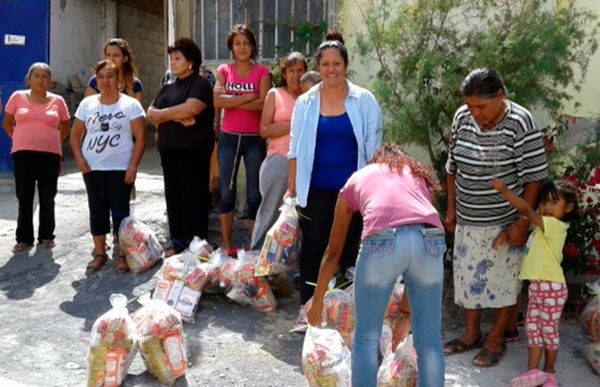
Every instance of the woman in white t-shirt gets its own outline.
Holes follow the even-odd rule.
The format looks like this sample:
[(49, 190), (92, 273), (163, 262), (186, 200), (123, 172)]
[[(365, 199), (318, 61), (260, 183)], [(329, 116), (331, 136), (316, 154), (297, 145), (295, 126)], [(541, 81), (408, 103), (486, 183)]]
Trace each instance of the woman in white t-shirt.
[[(70, 140), (72, 149), (78, 168), (82, 172), (87, 191), (90, 214), (90, 224), (95, 250), (95, 258), (87, 265), (87, 271), (98, 271), (106, 262), (106, 234), (110, 232), (110, 217), (112, 213), (113, 233), (117, 234), (121, 220), (129, 214), (129, 200), (131, 188), (135, 180), (138, 166), (145, 150), (145, 112), (137, 100), (119, 92), (119, 72), (117, 66), (109, 60), (103, 60), (94, 67), (98, 88), (101, 94), (89, 96), (83, 99), (76, 112)], [(124, 251), (119, 251), (117, 266), (117, 272), (127, 272), (128, 268)]]

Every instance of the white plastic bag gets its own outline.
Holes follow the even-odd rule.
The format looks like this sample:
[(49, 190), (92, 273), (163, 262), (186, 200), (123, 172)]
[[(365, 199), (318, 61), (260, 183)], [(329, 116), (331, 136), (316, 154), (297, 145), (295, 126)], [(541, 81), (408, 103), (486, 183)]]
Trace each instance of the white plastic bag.
[(201, 263), (201, 266), (207, 271), (207, 281), (202, 291), (208, 294), (215, 294), (223, 292), (224, 289), (220, 285), (221, 278), (220, 277), (223, 266), (230, 262), (234, 262), (235, 260), (227, 256), (222, 249), (218, 249), (209, 254), (209, 259)]
[(412, 335), (408, 335), (403, 342), (399, 344), (395, 352), (391, 352), (391, 342), (381, 365), (378, 371), (377, 378), (377, 387), (417, 387), (417, 374), (418, 376), (416, 354), (413, 346)]
[[(331, 289), (326, 292), (323, 301), (323, 310), (322, 319), (326, 324), (327, 327), (337, 330), (340, 334), (348, 348), (352, 348), (355, 324), (355, 306), (353, 292), (355, 287), (351, 286), (346, 289)], [(313, 297), (306, 302), (306, 311), (312, 306)]]
[(120, 294), (111, 294), (110, 299), (112, 309), (102, 315), (94, 322), (90, 335), (90, 345), (87, 356), (87, 387), (113, 387), (120, 386), (127, 374), (128, 369), (136, 352), (136, 332), (134, 323), (128, 313), (126, 296)]
[(202, 239), (195, 235), (193, 239), (190, 243), (187, 249), (192, 254), (197, 257), (208, 258), (213, 251), (212, 247), (206, 240)]
[(153, 298), (162, 300), (179, 312), (183, 321), (189, 323), (195, 323), (195, 317), (201, 295), (201, 290), (205, 285), (208, 279), (208, 275), (205, 268), (202, 265), (190, 252), (187, 251), (171, 257), (165, 261), (162, 268), (153, 294)]
[(138, 345), (147, 369), (161, 384), (170, 385), (178, 378), (186, 373), (187, 365), (187, 358), (181, 316), (177, 311), (161, 300), (154, 299), (149, 301), (140, 299), (144, 306), (137, 311), (133, 318), (135, 323), (139, 339)]
[(583, 346), (583, 352), (584, 356), (591, 366), (596, 373), (600, 376), (600, 344), (596, 343), (591, 343)]
[(277, 307), (277, 301), (267, 280), (265, 277), (255, 275), (256, 267), (256, 253), (248, 252), (240, 252), (238, 255), (237, 265), (231, 268), (231, 288), (226, 294), (227, 297), (234, 301), (243, 305), (249, 306), (259, 311), (264, 312), (274, 311)]
[(260, 253), (256, 268), (256, 274), (260, 276), (279, 274), (292, 271), (297, 267), (299, 255), (301, 247), (301, 232), (298, 220), (298, 215), (296, 209), (297, 199), (286, 198), (283, 205), (280, 208), (281, 213), (274, 225), (270, 228), (265, 237), (265, 241)]
[(580, 320), (584, 326), (586, 331), (596, 343), (600, 343), (600, 295), (594, 295), (588, 302), (581, 315), (580, 316)]
[(133, 216), (130, 216), (123, 219), (119, 228), (119, 244), (121, 251), (125, 251), (127, 262), (131, 271), (135, 274), (146, 271), (162, 258), (163, 254), (163, 250), (151, 228)]
[(335, 329), (319, 328), (310, 326), (307, 330), (303, 344), (302, 357), (302, 365), (304, 373), (311, 387), (333, 386), (340, 387), (351, 387), (351, 353), (344, 343), (339, 333)]

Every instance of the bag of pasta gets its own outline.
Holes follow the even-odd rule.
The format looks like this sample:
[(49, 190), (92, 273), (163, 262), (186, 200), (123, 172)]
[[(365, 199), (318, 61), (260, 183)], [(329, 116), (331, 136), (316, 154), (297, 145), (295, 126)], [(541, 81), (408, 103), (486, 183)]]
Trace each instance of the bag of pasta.
[(256, 263), (255, 264), (256, 256), (251, 253), (243, 253), (238, 256), (238, 264), (233, 270), (233, 274), (231, 290), (225, 294), (227, 297), (236, 302), (243, 305), (249, 306), (259, 311), (264, 312), (274, 311), (277, 307), (277, 301), (267, 280), (265, 277), (255, 275)]
[(583, 324), (586, 331), (592, 338), (596, 343), (600, 343), (600, 295), (594, 295), (588, 302), (581, 315), (580, 314), (580, 319)]
[(404, 341), (399, 344), (395, 352), (391, 352), (391, 346), (387, 350), (377, 375), (377, 387), (417, 387), (417, 363), (416, 354), (412, 342), (412, 335), (409, 335)]
[[(353, 286), (346, 289), (331, 289), (326, 292), (323, 301), (323, 320), (329, 328), (337, 330), (340, 334), (348, 348), (352, 348), (354, 335), (355, 319), (355, 307), (353, 293)], [(306, 302), (306, 311), (312, 306), (313, 297)]]
[(302, 352), (302, 365), (304, 373), (310, 387), (315, 387), (329, 386), (334, 387), (342, 387), (351, 386), (351, 353), (344, 343), (339, 333), (335, 329), (319, 328), (310, 326), (306, 332)]
[(87, 387), (113, 387), (120, 386), (127, 374), (128, 369), (136, 352), (136, 332), (134, 323), (128, 313), (126, 296), (120, 294), (111, 294), (110, 299), (112, 309), (102, 315), (94, 322), (90, 335), (90, 345), (87, 356)]
[(185, 374), (187, 367), (187, 359), (183, 334), (181, 314), (161, 300), (154, 299), (147, 301), (141, 301), (146, 304), (137, 311), (133, 318), (138, 334), (139, 340), (138, 345), (147, 369), (161, 384), (168, 385), (172, 384), (176, 379)]
[(286, 198), (283, 205), (280, 208), (281, 213), (274, 225), (269, 230), (266, 235), (258, 260), (256, 268), (256, 275), (263, 276), (284, 273), (292, 271), (297, 267), (299, 255), (301, 247), (301, 232), (298, 220), (298, 215), (296, 210), (297, 200)]
[(120, 249), (126, 253), (126, 259), (131, 271), (136, 274), (147, 270), (159, 261), (163, 255), (163, 250), (154, 233), (148, 226), (132, 216), (128, 216), (122, 220), (118, 233)]

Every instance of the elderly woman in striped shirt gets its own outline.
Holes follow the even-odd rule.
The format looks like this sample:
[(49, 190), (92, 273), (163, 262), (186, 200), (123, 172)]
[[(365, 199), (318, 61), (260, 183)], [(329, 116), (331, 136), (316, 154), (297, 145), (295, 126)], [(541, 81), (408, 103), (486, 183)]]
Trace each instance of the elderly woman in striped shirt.
[[(497, 365), (506, 352), (505, 331), (512, 316), (521, 286), (518, 275), (529, 225), (527, 219), (519, 218), (517, 213), (505, 199), (490, 187), (492, 178), (498, 178), (529, 203), (532, 208), (536, 208), (540, 190), (548, 173), (542, 137), (529, 111), (507, 99), (507, 90), (499, 74), (494, 69), (474, 69), (462, 82), (461, 91), (465, 104), (457, 110), (454, 117), (447, 163), (448, 202), (447, 227), (455, 236), (453, 269), (455, 290), (455, 303), (465, 309), (466, 325), (464, 335), (445, 344), (444, 351), (446, 355), (482, 347), (473, 360), (474, 366), (483, 367)], [(484, 307), (495, 309), (493, 326), (489, 334), (483, 336), (480, 327), (481, 311)]]

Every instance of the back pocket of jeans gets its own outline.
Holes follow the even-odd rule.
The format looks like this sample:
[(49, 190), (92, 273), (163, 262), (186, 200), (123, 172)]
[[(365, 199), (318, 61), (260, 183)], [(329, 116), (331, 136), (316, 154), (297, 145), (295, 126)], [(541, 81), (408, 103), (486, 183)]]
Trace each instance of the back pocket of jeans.
[(444, 254), (446, 250), (445, 236), (445, 232), (441, 229), (437, 228), (425, 228), (421, 230), (424, 241), (426, 250), (429, 255), (439, 256)]
[(396, 238), (396, 229), (387, 229), (378, 232), (369, 236), (363, 240), (362, 244), (362, 248), (365, 253), (372, 254), (390, 254), (394, 251), (394, 247)]

